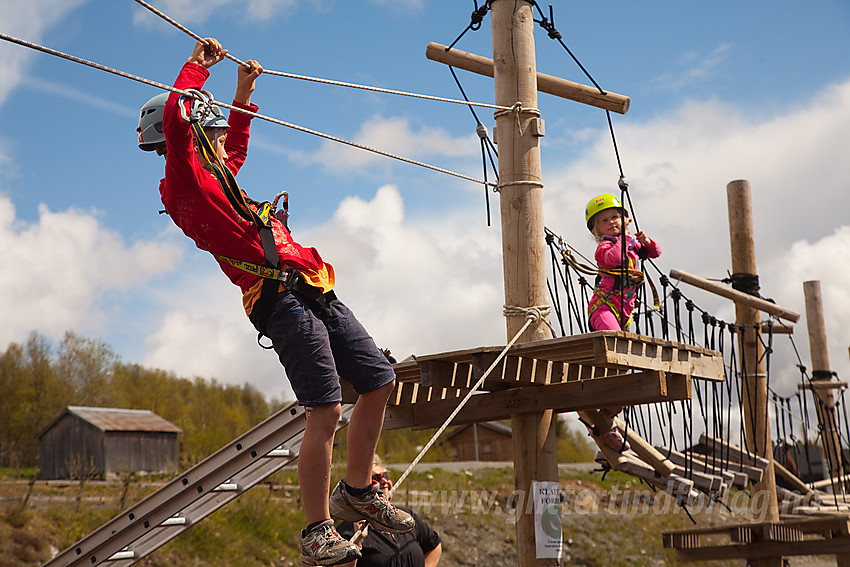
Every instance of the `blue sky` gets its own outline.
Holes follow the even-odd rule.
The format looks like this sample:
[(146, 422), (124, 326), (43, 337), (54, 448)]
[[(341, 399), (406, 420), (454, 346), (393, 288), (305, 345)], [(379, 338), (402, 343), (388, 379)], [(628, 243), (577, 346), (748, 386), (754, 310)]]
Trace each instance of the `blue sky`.
[[(733, 179), (749, 179), (753, 188), (758, 261), (763, 293), (789, 309), (804, 313), (802, 281), (822, 281), (833, 370), (848, 375), (850, 242), (847, 132), (850, 128), (850, 4), (843, 0), (701, 3), (664, 1), (641, 3), (616, 0), (606, 3), (554, 2), (556, 24), (566, 43), (602, 88), (632, 97), (629, 113), (612, 117), (639, 224), (664, 248), (659, 267), (721, 278), (730, 267), (725, 185)], [(0, 349), (35, 330), (59, 340), (67, 329), (109, 343), (125, 361), (236, 383), (250, 382), (269, 396), (290, 395), (275, 357), (257, 348), (236, 288), (158, 210), (163, 159), (136, 149), (137, 110), (157, 89), (0, 41), (0, 247), (6, 266), (0, 274)], [(492, 226), (488, 228), (482, 186), (339, 145), (271, 123), (254, 121), (251, 151), (239, 183), (250, 195), (267, 200), (283, 189), (290, 192), (293, 235), (303, 244), (316, 246), (338, 272), (338, 292), (377, 339), (401, 357), (505, 342), (497, 196), (491, 195)], [(257, 59), (268, 69), (453, 98), (461, 97), (447, 68), (424, 57), (428, 42), (451, 43), (469, 22), (473, 1), (375, 0), (216, 0), (203, 3), (161, 0), (153, 4), (199, 34), (218, 38), (238, 59)], [(474, 121), (466, 107), (342, 88), (266, 75), (260, 78), (254, 98), (263, 114), (480, 178), (481, 162)], [(0, 32), (170, 85), (195, 41), (129, 0), (0, 0)], [(589, 255), (594, 245), (583, 226), (583, 206), (594, 194), (616, 190), (618, 171), (604, 112), (542, 93), (538, 103), (547, 127), (542, 149), (546, 224)], [(539, 71), (584, 83), (590, 83), (561, 47), (538, 28), (535, 33)], [(216, 67), (207, 85), (221, 101), (230, 102), (236, 78), (235, 64), (227, 60)], [(457, 48), (491, 57), (489, 15), (479, 31), (466, 33)], [(458, 71), (471, 100), (493, 102), (492, 80)], [(699, 304), (729, 321), (735, 317), (730, 303), (691, 288), (686, 292)], [(778, 390), (792, 393), (795, 369), (779, 368)], [(805, 316), (798, 325), (794, 340), (807, 357)], [(478, 108), (476, 114), (492, 132), (492, 110)]]

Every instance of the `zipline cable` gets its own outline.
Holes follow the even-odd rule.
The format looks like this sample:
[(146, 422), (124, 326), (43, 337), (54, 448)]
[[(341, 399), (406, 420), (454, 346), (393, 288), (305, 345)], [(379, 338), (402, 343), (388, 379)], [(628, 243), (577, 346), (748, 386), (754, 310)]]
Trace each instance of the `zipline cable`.
[[(264, 69), (263, 73), (271, 75), (331, 85), (409, 97), (455, 104), (471, 105), (500, 110), (509, 110), (511, 108), (493, 104), (464, 101), (453, 99), (370, 86), (296, 74), (279, 71)], [(164, 13), (143, 0), (133, 0), (140, 5), (191, 37), (198, 41), (204, 42), (204, 38), (195, 33)], [(228, 53), (224, 57), (240, 65), (246, 65), (246, 63)]]
[[(332, 141), (350, 146), (400, 161), (477, 183), (497, 187), (494, 183), (487, 182), (462, 174), (361, 144), (267, 116), (213, 100), (212, 103), (220, 107), (235, 111), (276, 124)], [(194, 96), (190, 93), (171, 86), (144, 78), (71, 55), (2, 33), (0, 33), (0, 39), (52, 55), (151, 86), (189, 96)]]

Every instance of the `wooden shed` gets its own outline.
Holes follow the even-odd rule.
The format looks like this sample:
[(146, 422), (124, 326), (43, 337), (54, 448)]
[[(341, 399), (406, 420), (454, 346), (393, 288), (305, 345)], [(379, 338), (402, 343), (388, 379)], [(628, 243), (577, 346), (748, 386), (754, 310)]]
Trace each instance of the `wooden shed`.
[(457, 461), (513, 461), (513, 453), (512, 428), (508, 425), (498, 421), (489, 421), (489, 422), (469, 424), (459, 427), (446, 437), (443, 442), (449, 445), (452, 458)]
[(182, 430), (149, 410), (134, 410), (109, 408), (69, 406), (37, 435), (39, 446), (40, 478), (45, 480), (87, 477), (109, 479), (125, 473), (177, 473), (179, 460), (178, 437)]

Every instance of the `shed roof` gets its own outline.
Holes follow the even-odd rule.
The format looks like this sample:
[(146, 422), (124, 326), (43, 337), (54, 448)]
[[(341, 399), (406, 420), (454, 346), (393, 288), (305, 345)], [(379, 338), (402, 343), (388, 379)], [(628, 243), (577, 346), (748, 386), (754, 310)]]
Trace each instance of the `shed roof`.
[(68, 406), (64, 411), (47, 425), (38, 435), (40, 437), (66, 414), (71, 414), (103, 431), (142, 431), (183, 433), (180, 428), (149, 410), (139, 410), (112, 408)]

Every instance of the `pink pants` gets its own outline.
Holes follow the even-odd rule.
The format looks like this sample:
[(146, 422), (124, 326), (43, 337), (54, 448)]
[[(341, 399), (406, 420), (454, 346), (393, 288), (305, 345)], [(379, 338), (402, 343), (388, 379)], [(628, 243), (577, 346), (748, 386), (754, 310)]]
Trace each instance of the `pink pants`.
[(594, 310), (590, 317), (590, 322), (593, 330), (621, 330), (620, 323), (617, 317), (607, 305), (601, 305)]
[[(602, 305), (593, 311), (590, 317), (590, 321), (593, 330), (622, 330), (617, 317), (607, 305)], [(623, 406), (613, 407), (604, 408), (614, 417), (622, 411)]]

